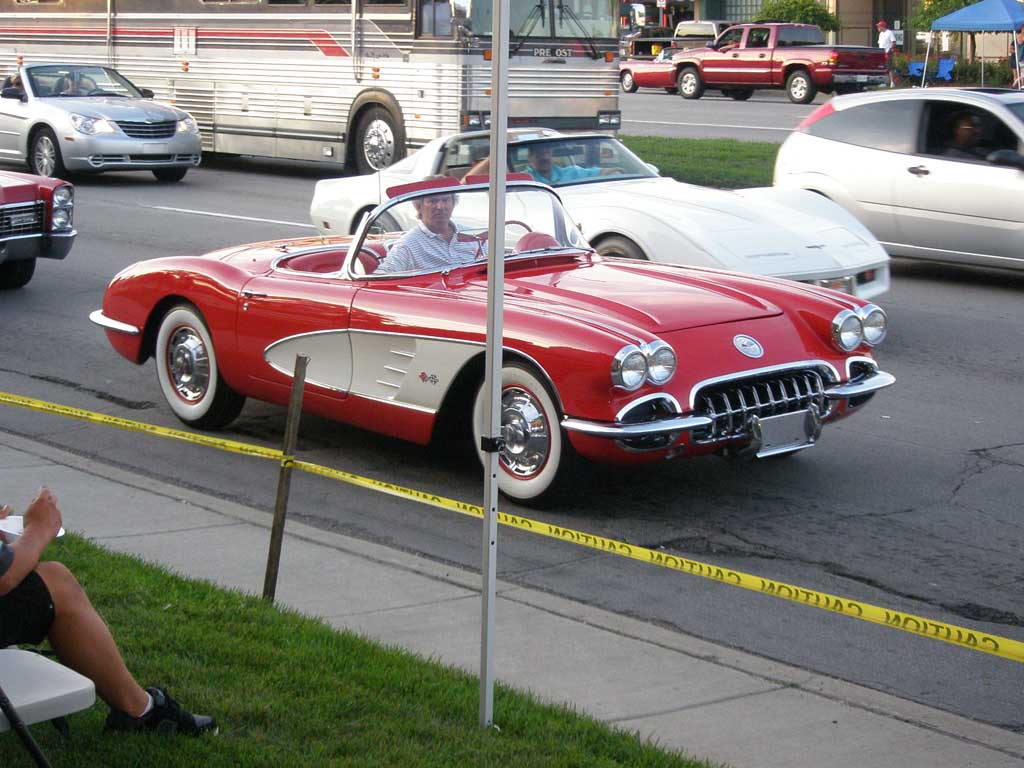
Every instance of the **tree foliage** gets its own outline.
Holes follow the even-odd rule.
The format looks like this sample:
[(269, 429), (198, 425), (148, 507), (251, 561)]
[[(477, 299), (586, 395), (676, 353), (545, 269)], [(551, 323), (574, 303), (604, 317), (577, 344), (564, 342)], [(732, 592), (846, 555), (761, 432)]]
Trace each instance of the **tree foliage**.
[(758, 18), (762, 18), (785, 22), (815, 24), (825, 31), (838, 31), (841, 27), (841, 23), (837, 16), (829, 12), (825, 5), (817, 0), (765, 0), (758, 14)]
[(914, 4), (914, 9), (908, 18), (909, 26), (917, 30), (926, 31), (930, 30), (933, 21), (976, 2), (976, 0), (927, 0), (929, 1)]

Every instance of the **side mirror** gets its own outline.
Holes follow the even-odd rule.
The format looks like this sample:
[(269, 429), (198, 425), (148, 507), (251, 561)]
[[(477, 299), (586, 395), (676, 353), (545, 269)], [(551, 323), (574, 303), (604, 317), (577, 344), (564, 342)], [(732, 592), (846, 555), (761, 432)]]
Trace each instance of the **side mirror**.
[(660, 175), (660, 171), (658, 167), (650, 163), (645, 163), (645, 164), (651, 171), (657, 175)]
[(145, 98), (154, 98), (154, 93), (151, 89), (147, 88), (139, 88), (141, 95)]
[(1005, 166), (1017, 168), (1019, 170), (1024, 170), (1024, 155), (1016, 151), (1007, 149), (1000, 149), (992, 152), (986, 156), (986, 160), (991, 164), (999, 166)]
[(707, 46), (709, 49), (716, 50), (718, 49), (718, 44), (717, 40), (712, 40), (707, 43)]
[(0, 92), (0, 98), (9, 99), (17, 99), (22, 101), (26, 101), (27, 97), (23, 89), (15, 87), (5, 87)]

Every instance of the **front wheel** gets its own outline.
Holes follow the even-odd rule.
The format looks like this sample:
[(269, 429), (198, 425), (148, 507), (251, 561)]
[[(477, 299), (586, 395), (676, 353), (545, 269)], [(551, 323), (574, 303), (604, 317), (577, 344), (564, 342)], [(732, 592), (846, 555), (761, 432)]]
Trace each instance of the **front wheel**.
[(796, 70), (789, 75), (786, 82), (786, 92), (791, 102), (799, 104), (806, 104), (812, 102), (816, 95), (817, 89), (809, 74), (806, 70)]
[(704, 89), (704, 85), (700, 75), (695, 68), (689, 67), (681, 71), (678, 77), (677, 82), (678, 91), (684, 99), (698, 99), (702, 96)]
[(370, 174), (385, 168), (404, 156), (404, 148), (395, 119), (387, 109), (379, 106), (373, 106), (365, 111), (359, 118), (355, 131), (353, 152), (356, 170), (362, 175)]
[(188, 426), (200, 429), (217, 429), (228, 425), (238, 416), (246, 399), (229, 387), (220, 374), (212, 338), (202, 317), (193, 305), (180, 304), (169, 311), (161, 321), (157, 335), (155, 353), (159, 385), (168, 404), (177, 417)]
[[(553, 397), (539, 375), (525, 363), (509, 362), (502, 369), (499, 424), (504, 443), (499, 453), (498, 485), (501, 492), (511, 499), (532, 504), (540, 504), (554, 497), (572, 472), (575, 454), (560, 425), (560, 416)], [(486, 455), (480, 448), (479, 437), (488, 433), (485, 410), (486, 398), (485, 385), (481, 383), (474, 402), (473, 420), (475, 448), (482, 462), (486, 462)]]
[(55, 135), (49, 127), (41, 127), (33, 136), (29, 150), (28, 164), (32, 173), (41, 176), (55, 178), (66, 178), (67, 172), (63, 162), (60, 148)]
[(36, 263), (35, 257), (28, 259), (11, 261), (0, 264), (0, 289), (18, 289), (28, 284), (33, 276)]
[(623, 71), (620, 75), (620, 82), (623, 92), (633, 93), (637, 91), (638, 89), (632, 74), (628, 71)]
[(596, 249), (599, 254), (604, 257), (608, 257), (625, 258), (637, 260), (648, 260), (642, 248), (631, 239), (621, 236), (610, 236), (603, 239), (596, 245)]
[(180, 181), (187, 175), (188, 168), (164, 168), (162, 169), (154, 169), (152, 172), (157, 180), (164, 183), (171, 183)]

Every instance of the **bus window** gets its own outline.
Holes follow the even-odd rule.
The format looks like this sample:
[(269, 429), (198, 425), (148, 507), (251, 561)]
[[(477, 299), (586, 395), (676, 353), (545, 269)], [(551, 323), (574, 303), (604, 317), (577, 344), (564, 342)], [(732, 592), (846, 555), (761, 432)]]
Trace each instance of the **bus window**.
[(618, 24), (618, 0), (564, 0), (555, 4), (554, 20), (556, 37), (579, 37), (582, 32), (596, 38), (615, 37)]
[(424, 36), (447, 37), (451, 35), (452, 29), (453, 10), (450, 0), (420, 0), (418, 12), (420, 35)]

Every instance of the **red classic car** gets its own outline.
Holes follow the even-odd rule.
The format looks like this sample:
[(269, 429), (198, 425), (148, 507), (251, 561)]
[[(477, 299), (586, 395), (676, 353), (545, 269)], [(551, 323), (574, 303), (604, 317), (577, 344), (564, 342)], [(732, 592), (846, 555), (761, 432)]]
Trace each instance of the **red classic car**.
[(72, 185), (59, 179), (52, 179), (18, 172), (0, 171), (0, 289), (14, 289), (23, 287), (32, 279), (37, 258), (63, 259), (70, 251), (76, 235), (73, 226), (74, 193)]
[[(870, 351), (887, 333), (883, 310), (845, 294), (788, 281), (599, 256), (582, 238), (549, 187), (511, 181), (506, 200), (505, 354), (501, 405), (500, 488), (513, 499), (539, 502), (563, 485), (578, 455), (593, 461), (626, 464), (729, 451), (759, 457), (796, 452), (815, 444), (823, 424), (848, 416), (895, 379), (878, 368)], [(142, 261), (116, 275), (91, 319), (104, 328), (115, 350), (136, 364), (155, 356), (159, 384), (171, 409), (187, 424), (201, 428), (221, 428), (237, 416), (246, 397), (283, 404), (288, 401), (295, 356), (309, 355), (304, 406), (310, 412), (425, 445), (443, 425), (459, 427), (466, 436), (483, 434), (483, 380), (487, 282), (488, 187), (446, 179), (389, 191), (392, 198), (364, 218), (354, 236), (279, 241), (227, 248), (213, 253)]]

